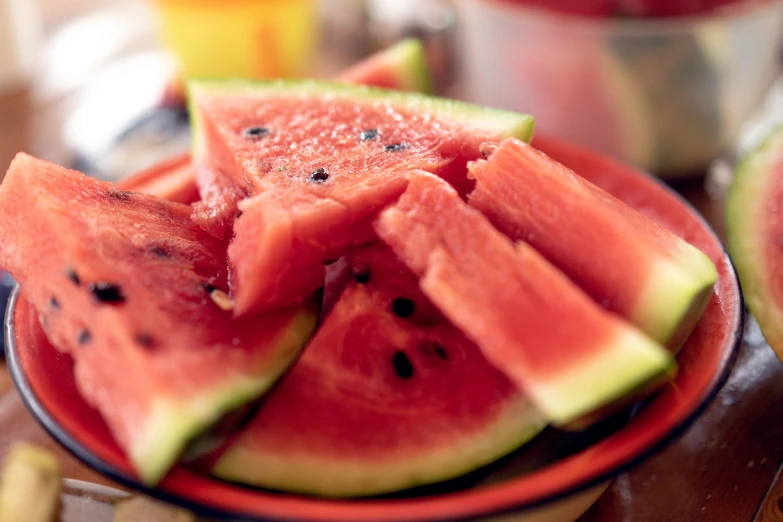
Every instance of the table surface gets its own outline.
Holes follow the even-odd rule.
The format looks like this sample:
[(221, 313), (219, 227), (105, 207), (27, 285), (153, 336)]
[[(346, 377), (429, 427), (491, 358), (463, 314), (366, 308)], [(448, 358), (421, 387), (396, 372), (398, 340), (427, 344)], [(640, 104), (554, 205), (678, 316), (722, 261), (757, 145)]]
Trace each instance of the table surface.
[[(783, 367), (761, 336), (753, 322), (749, 321), (744, 342), (730, 378), (706, 412), (675, 442), (628, 473), (620, 475), (598, 502), (581, 518), (579, 522), (656, 522), (703, 521), (718, 522), (783, 521), (783, 482), (779, 470), (783, 457), (783, 417), (777, 408), (783, 403)], [(74, 99), (74, 91), (45, 96), (21, 90), (13, 93), (0, 93), (0, 171), (4, 171), (14, 154), (23, 150), (57, 161), (68, 161), (62, 137), (63, 126)], [(13, 443), (23, 440), (40, 444), (53, 450), (61, 457), (66, 477), (113, 485), (109, 481), (84, 466), (63, 450), (39, 426), (24, 407), (4, 366), (0, 362), (0, 461)], [(709, 197), (700, 181), (677, 188), (708, 220), (723, 238), (722, 203)]]

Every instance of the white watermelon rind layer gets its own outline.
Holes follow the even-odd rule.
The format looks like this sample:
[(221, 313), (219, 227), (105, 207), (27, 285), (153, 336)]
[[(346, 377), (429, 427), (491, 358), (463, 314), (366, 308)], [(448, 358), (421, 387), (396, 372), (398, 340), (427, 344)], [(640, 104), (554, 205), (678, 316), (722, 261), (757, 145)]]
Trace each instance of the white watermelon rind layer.
[(706, 307), (718, 278), (717, 269), (708, 256), (683, 240), (676, 245), (679, 250), (671, 257), (663, 258), (654, 262), (649, 270), (646, 284), (639, 297), (637, 307), (631, 314), (630, 320), (659, 343), (668, 346), (676, 353), (687, 338)]
[(424, 451), (413, 445), (408, 456), (400, 455), (387, 460), (351, 458), (349, 440), (346, 455), (340, 455), (337, 447), (334, 455), (318, 454), (289, 454), (252, 447), (252, 443), (242, 446), (232, 446), (218, 461), (212, 471), (215, 476), (227, 480), (278, 490), (328, 497), (362, 497), (387, 493), (452, 479), (491, 463), (517, 449), (538, 435), (547, 425), (546, 421), (527, 399), (521, 397), (506, 404), (500, 414), (483, 429), (456, 443), (443, 445), (430, 451)]
[(498, 133), (499, 138), (513, 137), (529, 142), (533, 136), (534, 118), (529, 115), (474, 105), (458, 101), (416, 93), (403, 92), (334, 82), (309, 80), (285, 80), (259, 81), (239, 79), (222, 80), (192, 80), (188, 82), (189, 108), (193, 138), (192, 155), (197, 160), (206, 149), (203, 135), (201, 131), (203, 115), (198, 105), (200, 96), (212, 94), (239, 95), (261, 99), (286, 97), (307, 100), (323, 99), (332, 100), (350, 100), (358, 105), (382, 103), (388, 106), (426, 113), (464, 126), (464, 132)]
[(758, 323), (766, 340), (781, 358), (783, 358), (783, 310), (778, 307), (772, 288), (770, 268), (767, 264), (765, 236), (767, 222), (781, 218), (767, 214), (769, 196), (777, 183), (781, 182), (777, 175), (783, 172), (783, 126), (775, 129), (761, 145), (741, 159), (735, 171), (735, 177), (729, 190), (726, 205), (727, 246), (739, 276), (746, 304)]
[(155, 400), (141, 430), (142, 435), (135, 439), (128, 451), (128, 455), (142, 482), (148, 485), (155, 485), (168, 472), (189, 442), (220, 420), (222, 416), (257, 398), (269, 390), (294, 362), (316, 328), (318, 315), (315, 308), (307, 302), (278, 338), (274, 350), (276, 357), (267, 359), (262, 367), (258, 368), (253, 378), (243, 376), (190, 397), (186, 400), (161, 398)]

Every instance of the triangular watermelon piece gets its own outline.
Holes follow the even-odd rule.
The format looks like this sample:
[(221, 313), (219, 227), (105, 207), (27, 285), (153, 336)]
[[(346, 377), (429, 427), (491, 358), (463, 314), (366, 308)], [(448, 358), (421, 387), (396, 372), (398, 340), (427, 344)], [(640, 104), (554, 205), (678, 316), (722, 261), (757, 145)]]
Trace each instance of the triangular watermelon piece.
[(146, 484), (153, 484), (164, 475), (189, 440), (231, 410), (256, 397), (269, 388), (297, 356), (317, 324), (317, 305), (311, 300), (297, 306), (235, 321), (226, 306), (227, 273), (225, 243), (205, 233), (190, 220), (191, 207), (138, 193), (120, 191), (112, 185), (20, 153), (13, 162), (0, 188), (0, 262), (21, 284), (26, 296), (39, 312), (47, 335), (56, 347), (74, 356), (77, 386), (87, 401), (100, 411), (113, 434)]
[[(336, 80), (344, 83), (423, 93), (428, 94), (432, 92), (433, 83), (427, 62), (424, 45), (420, 40), (413, 38), (403, 40), (361, 60), (339, 75)], [(194, 205), (193, 219), (209, 233), (218, 237), (226, 237), (231, 230), (232, 223), (237, 213), (237, 204), (245, 195), (242, 184), (235, 181), (232, 177), (223, 175), (210, 169), (198, 168), (198, 189), (202, 199)]]
[(662, 347), (616, 316), (602, 309), (568, 279), (525, 243), (513, 244), (490, 224), (482, 214), (467, 205), (447, 183), (425, 172), (411, 172), (408, 187), (398, 203), (381, 212), (375, 227), (378, 234), (420, 278), (420, 285), (424, 293), (451, 321), (480, 346), (487, 358), (526, 392), (551, 422), (561, 426), (577, 421), (627, 395), (671, 377), (675, 366), (672, 356)]
[(417, 278), (381, 243), (353, 251), (339, 262), (349, 281), (336, 304), (295, 366), (267, 396), (250, 425), (218, 460), (213, 472), (222, 478), (269, 488), (328, 496), (358, 496), (378, 494), (452, 478), (489, 463), (527, 442), (543, 429), (546, 423), (527, 397), (485, 359), (480, 350), (438, 312), (418, 288)]
[(234, 226), (235, 237), (228, 253), (232, 268), (232, 286), (238, 315), (301, 300), (323, 283), (323, 262), (338, 257), (349, 247), (373, 238), (369, 221), (379, 209), (396, 199), (405, 187), (404, 172), (416, 168), (438, 174), (466, 193), (471, 186), (465, 174), (467, 161), (481, 157), (481, 145), (511, 136), (529, 140), (532, 130), (532, 117), (419, 95), (314, 81), (284, 81), (257, 83), (237, 81), (219, 82), (199, 81), (190, 84), (194, 139), (194, 162), (214, 175), (230, 177), (248, 198), (239, 204), (240, 216)]

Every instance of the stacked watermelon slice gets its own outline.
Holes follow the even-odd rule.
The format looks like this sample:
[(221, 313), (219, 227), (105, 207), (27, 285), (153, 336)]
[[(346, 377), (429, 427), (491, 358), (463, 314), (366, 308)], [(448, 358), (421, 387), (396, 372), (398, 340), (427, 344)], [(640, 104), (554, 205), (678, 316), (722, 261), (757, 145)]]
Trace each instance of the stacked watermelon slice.
[[(676, 371), (675, 352), (702, 313), (718, 275), (704, 254), (529, 146), (533, 118), (403, 91), (429, 87), (420, 43), (405, 42), (346, 72), (341, 81), (195, 82), (189, 87), (194, 136), (193, 154), (134, 177), (120, 189), (22, 154), (14, 161), (0, 190), (0, 262), (20, 281), (53, 344), (76, 360), (76, 381), (84, 398), (98, 409), (144, 481), (152, 485), (165, 475), (189, 442), (230, 411), (264, 395), (250, 423), (212, 455), (214, 475), (262, 487), (329, 496), (373, 495), (444, 480), (490, 463), (527, 442), (546, 426), (580, 427), (666, 383)], [(348, 82), (381, 84), (399, 91), (352, 86)]]

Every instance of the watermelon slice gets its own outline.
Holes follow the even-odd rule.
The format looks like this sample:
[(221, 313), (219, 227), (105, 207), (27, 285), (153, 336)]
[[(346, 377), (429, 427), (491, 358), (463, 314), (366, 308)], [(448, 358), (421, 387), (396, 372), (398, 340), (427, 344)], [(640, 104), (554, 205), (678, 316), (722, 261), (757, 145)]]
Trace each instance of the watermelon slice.
[(439, 314), (417, 287), (417, 278), (381, 243), (353, 251), (343, 264), (351, 278), (334, 308), (292, 370), (271, 390), (248, 429), (232, 444), (213, 469), (222, 478), (275, 489), (329, 496), (361, 496), (388, 492), (451, 478), (489, 463), (525, 443), (545, 427), (544, 419), (505, 376), (488, 363), (476, 346)]
[(0, 263), (22, 284), (25, 294), (39, 312), (51, 343), (74, 357), (77, 386), (87, 401), (101, 412), (113, 434), (146, 484), (153, 484), (164, 475), (189, 440), (229, 411), (265, 392), (296, 357), (317, 324), (317, 307), (313, 301), (265, 315), (235, 321), (222, 298), (227, 284), (226, 243), (209, 236), (190, 220), (191, 207), (136, 193), (120, 191), (111, 185), (20, 153), (13, 162), (0, 188)]
[[(339, 76), (337, 80), (345, 83), (378, 87), (406, 91), (430, 93), (434, 87), (427, 63), (423, 44), (420, 40), (412, 38), (401, 41), (358, 62)], [(236, 205), (244, 196), (243, 190), (233, 179), (213, 170), (201, 168), (198, 171), (198, 183), (201, 201), (196, 204), (193, 219), (207, 231), (217, 237), (226, 237), (231, 228), (232, 222), (236, 214)]]
[(668, 352), (627, 324), (599, 307), (576, 286), (525, 243), (514, 245), (491, 225), (478, 211), (469, 207), (447, 183), (425, 172), (411, 172), (408, 187), (398, 203), (381, 212), (375, 227), (378, 234), (411, 269), (421, 277), (420, 286), (424, 293), (451, 321), (480, 346), (489, 361), (505, 373), (522, 389), (528, 392), (538, 408), (556, 425), (566, 425), (653, 383), (671, 377), (675, 364)]
[(676, 349), (684, 342), (706, 306), (717, 278), (717, 270), (705, 254), (635, 210), (520, 140), (507, 140), (494, 150), (489, 160), (474, 162), (469, 169), (476, 182), (476, 189), (469, 199), (471, 205), (480, 210), (496, 227), (514, 240), (525, 240), (606, 308), (627, 318), (653, 339)]
[(783, 255), (781, 248), (783, 233), (783, 221), (780, 217), (783, 210), (783, 133), (783, 127), (777, 127), (765, 141), (743, 158), (736, 169), (735, 178), (729, 190), (726, 209), (727, 245), (741, 282), (744, 296), (749, 309), (757, 321), (766, 339), (781, 359), (783, 359)]
[(433, 93), (433, 83), (426, 57), (424, 46), (420, 39), (410, 38), (401, 41), (359, 62), (342, 73), (338, 79), (344, 82), (395, 90), (428, 93)]
[[(396, 199), (406, 186), (404, 172), (416, 167), (439, 174), (466, 192), (470, 187), (464, 171), (467, 161), (480, 156), (480, 144), (510, 136), (529, 139), (533, 120), (528, 116), (488, 109), (432, 97), (339, 84), (299, 81), (261, 83), (201, 81), (190, 84), (194, 138), (194, 160), (199, 167), (218, 177), (230, 177), (248, 198), (239, 204), (240, 216), (234, 226), (235, 237), (229, 249), (237, 316), (265, 308), (296, 302), (323, 284), (324, 270), (321, 262), (339, 257), (349, 247), (373, 239), (370, 220), (379, 209)], [(235, 194), (224, 194), (223, 202), (231, 201)]]

